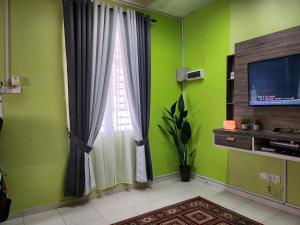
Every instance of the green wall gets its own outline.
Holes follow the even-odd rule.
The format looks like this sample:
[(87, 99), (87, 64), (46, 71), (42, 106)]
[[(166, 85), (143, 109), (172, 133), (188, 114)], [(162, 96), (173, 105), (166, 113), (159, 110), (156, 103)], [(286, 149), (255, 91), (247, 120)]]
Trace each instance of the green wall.
[(162, 109), (166, 107), (169, 108), (178, 98), (180, 93), (180, 89), (176, 81), (176, 69), (181, 66), (181, 21), (176, 20), (157, 15), (150, 14), (154, 18), (158, 20), (158, 23), (152, 23), (151, 31), (152, 33), (152, 61), (151, 104), (149, 137), (154, 174), (154, 176), (158, 176), (178, 171), (178, 160), (176, 152), (173, 147), (173, 145), (164, 137), (159, 129), (158, 130), (157, 124), (162, 122), (161, 118), (162, 114)]
[[(23, 88), (23, 93), (19, 95), (4, 95), (4, 107), (5, 125), (0, 134), (0, 167), (7, 172), (8, 187), (10, 196), (13, 200), (12, 207), (13, 211), (39, 206), (64, 200), (63, 193), (65, 173), (68, 151), (66, 114), (62, 57), (62, 15), (61, 0), (11, 0), (11, 73), (20, 75)], [(152, 90), (151, 109), (150, 140), (154, 170), (156, 176), (172, 172), (177, 170), (177, 158), (169, 144), (161, 135), (156, 125), (160, 121), (161, 109), (171, 104), (177, 97), (179, 93), (179, 88), (175, 81), (175, 73), (181, 62), (181, 26), (180, 21), (158, 15), (150, 14), (159, 22), (152, 25)], [(4, 77), (1, 72), (1, 81)]]
[(231, 12), (230, 28), (231, 30), (231, 50), (233, 50), (234, 43), (246, 40), (260, 36), (278, 31), (292, 27), (300, 25), (300, 19), (299, 15), (300, 9), (300, 0), (231, 0), (230, 8)]
[[(192, 116), (194, 120), (193, 126), (200, 126), (199, 142), (201, 147), (198, 153), (195, 168), (196, 173), (260, 194), (268, 196), (276, 199), (281, 199), (282, 195), (281, 190), (283, 184), (273, 185), (274, 192), (280, 192), (275, 195), (266, 193), (265, 189), (267, 182), (258, 178), (260, 172), (268, 172), (282, 176), (283, 164), (281, 160), (251, 155), (245, 153), (221, 151), (212, 147), (212, 128), (222, 127), (222, 122), (225, 118), (225, 96), (226, 56), (233, 53), (235, 43), (284, 29), (300, 25), (300, 1), (296, 0), (288, 0), (284, 1), (276, 0), (218, 0), (205, 8), (199, 10), (185, 18), (184, 22), (185, 28), (185, 64), (193, 69), (198, 68), (204, 68), (206, 73), (205, 80), (198, 82), (192, 82), (186, 87), (187, 96), (190, 102), (190, 110), (196, 113)], [(300, 163), (288, 162), (288, 202), (296, 205), (300, 205), (300, 197), (299, 193), (300, 185), (300, 181), (298, 177), (298, 172), (300, 169)]]
[(229, 51), (229, 6), (228, 1), (220, 0), (192, 14), (184, 19), (184, 37), (185, 59), (185, 66), (192, 68), (190, 69), (205, 68), (205, 77), (203, 81), (200, 80), (186, 83), (185, 91), (189, 109), (189, 118), (192, 123), (192, 127), (194, 131), (193, 141), (198, 140), (198, 150), (195, 161), (195, 166), (194, 171), (199, 174), (227, 183), (228, 173), (228, 155), (227, 151), (221, 151), (213, 148), (212, 129), (222, 126), (222, 123), (225, 117), (225, 85), (226, 63), (225, 59)]
[(11, 73), (21, 76), (23, 85), (23, 93), (19, 95), (4, 95), (4, 126), (0, 135), (0, 167), (6, 171), (8, 175), (7, 181), (10, 196), (13, 200), (12, 206), (13, 210), (28, 208), (42, 204), (58, 201), (62, 198), (63, 186), (67, 155), (66, 118), (63, 81), (61, 31), (62, 30), (60, 1), (16, 0), (11, 0), (11, 53)]

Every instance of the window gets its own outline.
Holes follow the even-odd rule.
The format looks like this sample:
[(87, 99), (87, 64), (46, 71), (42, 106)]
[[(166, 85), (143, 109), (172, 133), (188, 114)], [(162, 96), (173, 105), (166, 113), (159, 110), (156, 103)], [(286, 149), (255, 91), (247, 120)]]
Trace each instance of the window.
[(108, 100), (102, 125), (101, 130), (102, 131), (110, 130), (117, 131), (132, 130), (132, 126), (131, 121), (125, 84), (125, 77), (123, 61), (123, 56), (121, 47), (121, 43), (119, 25), (117, 27), (116, 41), (112, 65), (112, 72), (111, 76), (108, 96)]

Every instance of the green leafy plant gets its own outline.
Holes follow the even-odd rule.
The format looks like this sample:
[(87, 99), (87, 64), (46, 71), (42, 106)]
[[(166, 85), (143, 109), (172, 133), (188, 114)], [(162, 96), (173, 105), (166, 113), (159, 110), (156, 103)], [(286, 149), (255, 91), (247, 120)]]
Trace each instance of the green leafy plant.
[[(171, 107), (170, 110), (165, 108), (162, 118), (164, 120), (166, 127), (161, 126), (163, 125), (158, 125), (161, 131), (169, 135), (173, 141), (178, 154), (180, 165), (183, 166), (191, 165), (194, 158), (194, 153), (195, 155), (196, 148), (189, 148), (188, 143), (191, 138), (192, 132), (190, 124), (187, 118), (188, 112), (185, 108), (184, 100), (182, 95), (180, 95), (179, 100), (174, 103)], [(176, 113), (176, 107), (179, 110)]]
[(249, 124), (250, 122), (251, 121), (247, 118), (242, 118), (241, 120), (241, 124)]

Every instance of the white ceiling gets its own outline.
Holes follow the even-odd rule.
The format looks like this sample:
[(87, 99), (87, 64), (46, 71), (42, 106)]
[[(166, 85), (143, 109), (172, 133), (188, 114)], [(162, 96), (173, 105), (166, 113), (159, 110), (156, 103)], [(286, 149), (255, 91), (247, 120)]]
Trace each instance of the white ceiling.
[(123, 2), (136, 5), (141, 7), (155, 11), (173, 16), (182, 18), (190, 14), (194, 11), (207, 5), (216, 0), (121, 0), (119, 1)]

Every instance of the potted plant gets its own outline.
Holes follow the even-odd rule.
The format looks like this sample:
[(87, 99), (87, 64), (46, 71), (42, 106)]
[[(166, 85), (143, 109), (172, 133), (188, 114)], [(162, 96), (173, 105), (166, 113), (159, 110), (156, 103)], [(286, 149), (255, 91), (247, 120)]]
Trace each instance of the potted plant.
[(260, 120), (256, 119), (258, 120), (255, 120), (253, 127), (253, 128), (255, 131), (259, 131), (261, 128), (261, 124)]
[[(166, 127), (159, 125), (158, 126), (162, 131), (170, 136), (173, 142), (178, 154), (180, 166), (179, 166), (181, 177), (182, 182), (188, 182), (190, 179), (191, 170), (191, 166), (196, 148), (190, 148), (188, 144), (191, 137), (192, 132), (190, 124), (187, 118), (188, 112), (185, 108), (184, 100), (182, 95), (180, 95), (179, 100), (174, 103), (169, 110), (164, 108), (164, 114), (162, 117), (165, 123)], [(176, 108), (179, 110), (176, 112)]]
[(244, 130), (248, 129), (248, 128), (250, 121), (248, 118), (242, 118), (241, 121), (241, 128)]

